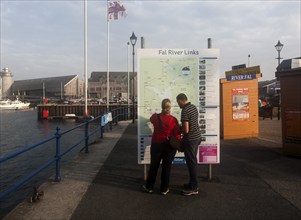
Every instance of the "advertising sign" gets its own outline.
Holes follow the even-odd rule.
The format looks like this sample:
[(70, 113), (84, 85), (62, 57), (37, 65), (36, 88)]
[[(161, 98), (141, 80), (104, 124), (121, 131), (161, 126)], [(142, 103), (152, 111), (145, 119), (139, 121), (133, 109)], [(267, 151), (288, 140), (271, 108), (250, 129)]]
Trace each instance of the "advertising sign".
[(217, 163), (218, 159), (217, 156), (218, 156), (217, 152), (218, 148), (216, 145), (205, 145), (203, 144), (199, 149), (199, 158), (198, 158), (200, 163)]
[(226, 71), (225, 73), (226, 77), (228, 76), (239, 75), (254, 74), (255, 74), (255, 75), (260, 73), (260, 66), (255, 66), (246, 68), (232, 70), (230, 71)]
[(249, 119), (249, 92), (248, 88), (242, 88), (238, 89), (232, 89), (232, 109), (233, 115), (232, 119), (235, 120), (244, 120)]
[(232, 75), (226, 76), (227, 81), (231, 81), (242, 80), (249, 80), (256, 79), (256, 74), (246, 74), (244, 75)]
[[(150, 164), (150, 150), (153, 127), (149, 120), (152, 114), (161, 112), (161, 101), (166, 98), (170, 99), (172, 103), (171, 114), (180, 121), (181, 110), (176, 101), (176, 97), (179, 93), (183, 93), (187, 95), (189, 101), (197, 107), (199, 111), (199, 124), (202, 135), (202, 142), (199, 147), (200, 150), (205, 146), (216, 146), (215, 160), (209, 157), (205, 159), (198, 156), (199, 163), (219, 163), (219, 73), (219, 49), (138, 49), (138, 117), (138, 164)], [(184, 154), (178, 152), (173, 163), (185, 163)]]

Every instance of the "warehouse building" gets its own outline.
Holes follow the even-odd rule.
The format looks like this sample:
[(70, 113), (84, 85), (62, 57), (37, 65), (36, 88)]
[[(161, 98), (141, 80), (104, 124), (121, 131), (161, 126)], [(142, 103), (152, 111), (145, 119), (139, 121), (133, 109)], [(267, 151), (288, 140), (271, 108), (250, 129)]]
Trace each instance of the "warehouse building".
[[(128, 72), (110, 72), (109, 75), (109, 83), (110, 89), (109, 94), (110, 98), (115, 97), (120, 97), (122, 96), (127, 97), (128, 91), (128, 86), (129, 84), (130, 93), (132, 96), (132, 87), (133, 89), (132, 80), (132, 73), (129, 73), (129, 78), (130, 82), (128, 85), (128, 76)], [(90, 97), (93, 98), (102, 98), (107, 97), (107, 72), (92, 72), (90, 77), (88, 81), (88, 92)], [(137, 95), (137, 81), (136, 74), (135, 72), (134, 83), (134, 93), (136, 97)]]
[(84, 93), (84, 85), (83, 81), (79, 79), (78, 75), (70, 75), (68, 76), (52, 77), (14, 81), (11, 87), (11, 94), (14, 98), (17, 96), (25, 100), (42, 100), (42, 98), (55, 99), (78, 98), (82, 97)]

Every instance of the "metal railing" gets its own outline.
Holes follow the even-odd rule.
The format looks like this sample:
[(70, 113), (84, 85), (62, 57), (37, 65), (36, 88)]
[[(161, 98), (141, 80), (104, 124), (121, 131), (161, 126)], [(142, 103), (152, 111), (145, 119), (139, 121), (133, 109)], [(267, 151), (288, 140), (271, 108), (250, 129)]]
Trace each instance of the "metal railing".
[[(39, 167), (28, 175), (16, 183), (4, 190), (0, 192), (0, 203), (9, 195), (17, 190), (28, 182), (34, 177), (43, 171), (55, 162), (55, 181), (60, 183), (61, 177), (61, 160), (63, 156), (64, 156), (74, 149), (84, 143), (84, 147), (80, 151), (84, 150), (87, 154), (89, 151), (89, 144), (90, 138), (98, 133), (100, 138), (103, 138), (103, 134), (106, 126), (112, 131), (112, 124), (122, 120), (129, 120), (128, 107), (118, 107), (110, 109), (111, 111), (100, 116), (93, 118), (86, 119), (86, 121), (82, 123), (77, 126), (66, 131), (62, 131), (58, 126), (54, 135), (39, 142), (35, 144), (22, 149), (8, 155), (0, 159), (0, 166), (4, 163), (25, 153), (37, 148), (41, 148), (45, 144), (55, 140), (55, 153), (54, 157), (50, 159), (45, 162)], [(80, 139), (73, 145), (67, 149), (63, 152), (61, 152), (61, 138), (65, 135), (74, 131), (81, 128), (84, 128), (84, 138)]]

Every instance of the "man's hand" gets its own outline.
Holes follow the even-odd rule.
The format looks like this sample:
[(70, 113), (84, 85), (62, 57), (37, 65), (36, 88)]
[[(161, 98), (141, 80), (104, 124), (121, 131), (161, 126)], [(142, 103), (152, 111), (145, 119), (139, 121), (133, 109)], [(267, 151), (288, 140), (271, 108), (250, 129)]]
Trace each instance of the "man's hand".
[(188, 121), (184, 121), (183, 123), (182, 121), (182, 132), (183, 134), (187, 134), (189, 131), (189, 122)]

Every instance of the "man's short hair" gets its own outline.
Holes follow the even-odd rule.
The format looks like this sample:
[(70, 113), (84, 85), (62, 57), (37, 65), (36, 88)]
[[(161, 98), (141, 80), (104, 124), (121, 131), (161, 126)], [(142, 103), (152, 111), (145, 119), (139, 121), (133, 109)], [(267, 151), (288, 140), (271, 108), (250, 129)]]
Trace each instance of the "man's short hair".
[(177, 95), (176, 99), (179, 100), (187, 101), (188, 100), (187, 96), (183, 93), (181, 93)]

